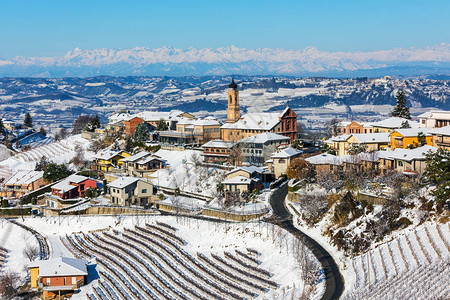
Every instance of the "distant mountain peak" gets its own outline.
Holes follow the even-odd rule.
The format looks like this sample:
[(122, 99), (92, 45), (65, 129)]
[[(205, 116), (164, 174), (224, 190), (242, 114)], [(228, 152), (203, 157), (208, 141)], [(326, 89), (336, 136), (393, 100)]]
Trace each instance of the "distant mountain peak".
[[(274, 48), (245, 49), (233, 45), (216, 48), (198, 48), (192, 47), (185, 49), (176, 48), (171, 46), (164, 46), (157, 48), (139, 47), (119, 49), (100, 48), (96, 49), (82, 49), (77, 47), (58, 57), (18, 57), (11, 59), (0, 59), (0, 75), (7, 76), (32, 76), (37, 74), (61, 72), (66, 76), (90, 76), (94, 74), (117, 75), (180, 75), (233, 74), (314, 75), (320, 76), (332, 73), (336, 74), (361, 70), (370, 70), (401, 66), (421, 66), (432, 67), (435, 72), (442, 70), (445, 74), (450, 67), (450, 44), (442, 43), (423, 48), (396, 48), (385, 50), (342, 52), (332, 52), (322, 51), (312, 46), (297, 50)], [(52, 76), (62, 76), (56, 74)]]

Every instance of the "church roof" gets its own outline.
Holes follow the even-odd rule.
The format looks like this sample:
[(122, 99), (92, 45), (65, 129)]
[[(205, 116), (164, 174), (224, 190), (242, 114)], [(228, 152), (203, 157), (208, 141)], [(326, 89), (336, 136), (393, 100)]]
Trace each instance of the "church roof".
[(236, 89), (237, 89), (238, 86), (237, 85), (234, 81), (234, 79), (233, 77), (231, 84), (230, 82), (229, 88)]
[(280, 113), (249, 113), (242, 116), (237, 122), (224, 124), (221, 128), (226, 129), (241, 129), (262, 130), (270, 130), (279, 124), (281, 115)]

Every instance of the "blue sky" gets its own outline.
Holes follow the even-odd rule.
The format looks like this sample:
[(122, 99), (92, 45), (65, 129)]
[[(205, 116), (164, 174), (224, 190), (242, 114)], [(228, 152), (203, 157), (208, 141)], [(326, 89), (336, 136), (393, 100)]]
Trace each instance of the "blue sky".
[(181, 48), (195, 47), (199, 48), (235, 45), (244, 48), (257, 48), (261, 47), (295, 49), (313, 46), (325, 51), (365, 51), (398, 47), (423, 47), (450, 41), (450, 1), (381, 0), (329, 1), (314, 0), (306, 1), (252, 1), (248, 0), (234, 1), (170, 1), (134, 1), (130, 0), (86, 1), (82, 0), (34, 1), (22, 0), (14, 1), (0, 0), (0, 57), (11, 58), (17, 56), (55, 56), (77, 47), (85, 49), (106, 48), (130, 48), (140, 46), (155, 48), (166, 45)]

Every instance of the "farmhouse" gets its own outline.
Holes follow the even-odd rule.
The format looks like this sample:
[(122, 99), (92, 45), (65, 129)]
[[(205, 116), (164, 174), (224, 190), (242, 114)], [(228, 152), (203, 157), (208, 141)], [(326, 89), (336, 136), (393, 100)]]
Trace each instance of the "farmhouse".
[(450, 111), (434, 111), (434, 110), (422, 114), (418, 116), (419, 120), (420, 127), (423, 128), (439, 128), (450, 125)]
[(121, 161), (123, 165), (123, 168), (128, 176), (147, 177), (158, 169), (163, 168), (165, 161), (151, 153), (144, 151), (142, 151), (134, 155), (124, 158)]
[(111, 198), (111, 203), (116, 205), (125, 206), (135, 205), (142, 206), (146, 206), (158, 199), (156, 196), (157, 191), (153, 184), (144, 180), (140, 178), (132, 177), (121, 177), (116, 180), (112, 182), (108, 185)]
[(40, 187), (44, 186), (43, 171), (19, 171), (8, 179), (3, 183), (4, 187), (0, 191), (0, 196), (5, 197), (19, 197), (25, 194), (40, 188)]
[(373, 127), (373, 132), (377, 133), (378, 132), (390, 132), (396, 129), (399, 129), (403, 127), (403, 124), (408, 124), (409, 128), (417, 128), (419, 127), (419, 123), (403, 118), (397, 117), (391, 117), (384, 120), (377, 122), (372, 123)]
[(274, 172), (275, 176), (275, 178), (279, 178), (281, 175), (286, 173), (286, 170), (289, 165), (293, 159), (299, 157), (303, 152), (299, 150), (290, 147), (283, 149), (279, 150), (271, 155), (272, 160), (268, 162), (269, 168), (270, 170)]
[(31, 288), (42, 290), (44, 299), (50, 299), (58, 297), (60, 299), (66, 295), (70, 296), (74, 291), (78, 289), (87, 282), (88, 271), (87, 266), (87, 261), (82, 259), (77, 259), (65, 257), (60, 257), (53, 259), (36, 261), (29, 264), (28, 268), (30, 269), (30, 282)]
[(125, 151), (108, 149), (104, 149), (95, 155), (92, 163), (90, 167), (94, 170), (106, 172), (110, 172), (111, 170), (120, 168), (122, 164), (121, 159), (131, 156), (131, 154)]
[[(402, 148), (415, 147), (421, 146), (425, 144), (431, 146), (432, 144), (432, 136), (430, 132), (433, 129), (427, 128), (410, 128), (406, 129), (397, 129), (393, 131), (390, 135), (390, 149)], [(419, 141), (419, 136), (423, 134), (424, 141)]]
[(223, 164), (226, 163), (234, 164), (235, 159), (231, 157), (232, 152), (232, 148), (236, 146), (236, 143), (229, 141), (216, 140), (212, 140), (202, 145), (203, 152), (202, 155), (204, 158), (204, 162), (207, 163)]
[(432, 143), (434, 147), (444, 148), (445, 149), (450, 150), (450, 125), (447, 126), (435, 129), (429, 132), (432, 136)]

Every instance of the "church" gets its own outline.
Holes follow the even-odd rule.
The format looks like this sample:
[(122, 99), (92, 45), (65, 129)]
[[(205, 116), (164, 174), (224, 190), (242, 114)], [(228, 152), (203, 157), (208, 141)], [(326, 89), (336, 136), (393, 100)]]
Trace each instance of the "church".
[(221, 139), (225, 141), (238, 141), (244, 138), (263, 133), (276, 133), (290, 138), (290, 142), (295, 139), (297, 139), (297, 115), (288, 105), (282, 113), (248, 113), (240, 117), (239, 96), (239, 92), (237, 84), (235, 83), (233, 78), (228, 90), (228, 98), (227, 119), (225, 124), (220, 127)]

